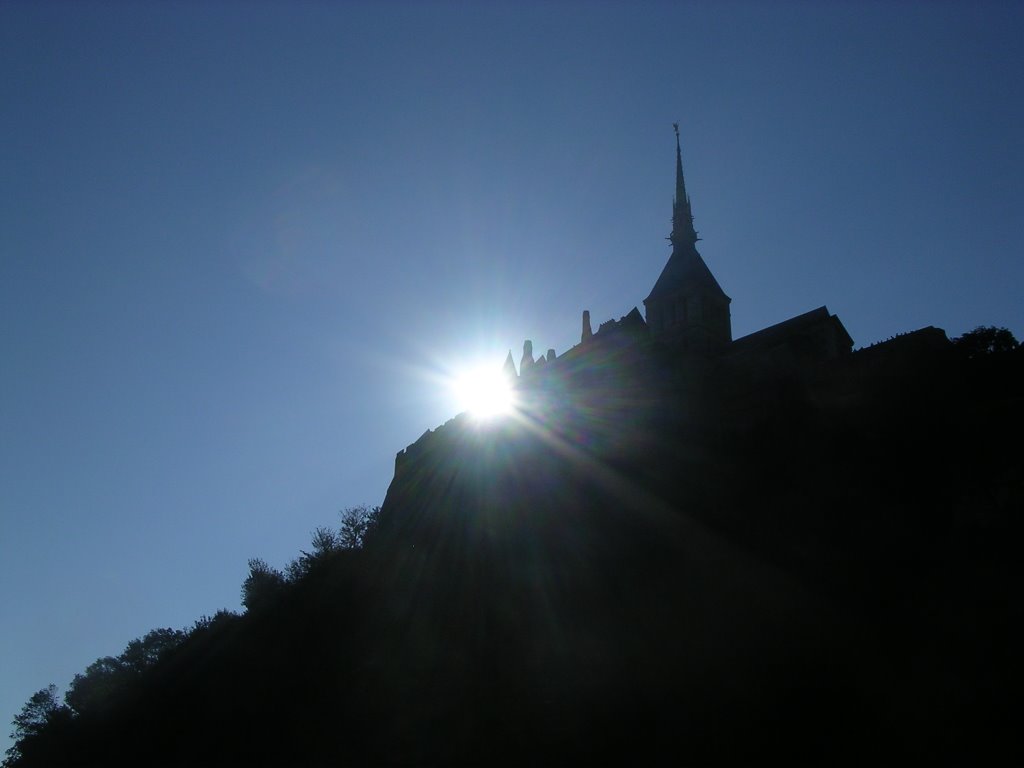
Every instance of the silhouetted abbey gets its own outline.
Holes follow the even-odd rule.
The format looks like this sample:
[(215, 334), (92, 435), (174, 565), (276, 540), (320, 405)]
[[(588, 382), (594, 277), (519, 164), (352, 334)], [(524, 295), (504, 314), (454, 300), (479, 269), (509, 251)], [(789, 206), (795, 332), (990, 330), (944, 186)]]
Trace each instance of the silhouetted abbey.
[[(456, 676), (475, 658), (469, 696), (449, 709), (455, 722), (469, 709), (490, 707), (494, 724), (474, 733), (474, 758), (496, 742), (509, 762), (597, 763), (609, 760), (657, 764), (953, 762), (951, 755), (983, 754), (982, 763), (1020, 763), (1016, 719), (1005, 717), (1020, 686), (1006, 681), (1021, 642), (1006, 631), (1019, 611), (1010, 586), (1021, 581), (1017, 547), (1024, 494), (1019, 453), (997, 447), (1019, 442), (1022, 357), (1018, 352), (967, 360), (938, 328), (923, 328), (856, 351), (841, 321), (822, 306), (735, 340), (731, 336), (730, 300), (699, 253), (678, 145), (671, 256), (640, 309), (594, 328), (584, 311), (579, 343), (562, 354), (537, 356), (528, 340), (518, 369), (510, 351), (504, 369), (516, 378), (518, 413), (482, 427), (462, 413), (401, 451), (381, 513), (381, 530), (405, 564), (404, 590), (420, 599), (424, 579), (437, 587), (430, 611), (410, 600), (417, 644), (442, 643), (444, 661)], [(413, 763), (452, 753), (450, 738), (431, 748), (417, 740)], [(394, 691), (423, 668), (414, 653)], [(421, 686), (423, 699), (435, 702), (431, 678)], [(1012, 745), (1018, 759), (993, 760)], [(531, 744), (513, 757), (513, 743)]]
[[(694, 227), (691, 203), (685, 187), (678, 128), (676, 123), (676, 183), (672, 219), (673, 227), (669, 239), (673, 252), (644, 302), (646, 321), (635, 309), (619, 321), (602, 323), (596, 335), (591, 332), (589, 312), (584, 311), (581, 345), (599, 343), (603, 335), (625, 331), (637, 342), (650, 341), (664, 347), (670, 347), (680, 354), (708, 357), (731, 357), (741, 355), (749, 364), (789, 356), (799, 348), (801, 358), (831, 359), (851, 352), (853, 342), (840, 321), (823, 306), (737, 340), (732, 339), (730, 309), (731, 299), (723, 290), (697, 249), (698, 236)], [(527, 341), (520, 372), (526, 374), (532, 370), (532, 343)], [(587, 350), (574, 348), (568, 356), (578, 356)], [(554, 350), (548, 350), (548, 361), (552, 359)]]
[[(709, 383), (722, 392), (715, 402), (722, 420), (748, 418), (757, 407), (771, 407), (775, 383), (800, 379), (823, 402), (857, 395), (853, 390), (873, 371), (903, 369), (918, 362), (920, 355), (950, 347), (946, 332), (931, 326), (899, 336), (899, 344), (884, 342), (853, 352), (853, 341), (838, 317), (824, 305), (734, 340), (732, 336), (730, 309), (731, 302), (697, 249), (698, 236), (683, 171), (678, 124), (674, 124), (676, 139), (676, 175), (673, 207), (670, 257), (644, 301), (645, 316), (635, 307), (620, 319), (604, 321), (594, 332), (589, 311), (583, 310), (580, 343), (559, 356), (552, 348), (535, 360), (532, 340), (525, 340), (518, 370), (510, 350), (502, 369), (532, 399), (556, 392), (564, 393), (606, 375), (610, 367), (627, 365), (643, 367), (657, 361), (657, 373), (667, 384), (694, 397), (698, 382)], [(396, 466), (423, 448), (433, 431), (428, 430), (417, 442), (397, 455)]]
[(64, 707), (28, 707), (12, 768), (67, 766), (577, 765), (946, 764), (1019, 765), (1020, 599), (1024, 482), (1018, 438), (1024, 430), (1024, 349), (972, 356), (930, 327), (855, 352), (840, 321), (822, 307), (732, 341), (727, 297), (700, 256), (678, 151), (671, 257), (640, 310), (593, 330), (584, 312), (580, 343), (560, 356), (526, 342), (518, 373), (510, 352), (505, 370), (518, 381), (519, 413), (483, 426), (461, 414), (399, 454), (394, 478), (362, 549), (337, 548), (318, 528), (313, 547), (281, 574), (260, 560), (250, 561), (243, 616), (222, 613), (186, 634), (160, 629), (75, 676)]

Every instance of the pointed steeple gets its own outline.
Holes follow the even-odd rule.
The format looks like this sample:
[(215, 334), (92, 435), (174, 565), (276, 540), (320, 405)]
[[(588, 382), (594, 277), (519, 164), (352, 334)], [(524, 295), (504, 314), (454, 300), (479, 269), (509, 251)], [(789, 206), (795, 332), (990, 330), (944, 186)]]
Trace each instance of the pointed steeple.
[(509, 379), (514, 381), (518, 376), (512, 354), (510, 348), (503, 367), (503, 374)]
[(695, 352), (713, 352), (723, 349), (731, 340), (730, 299), (723, 291), (696, 248), (698, 237), (693, 225), (692, 209), (685, 187), (682, 165), (678, 123), (673, 123), (676, 139), (676, 184), (673, 205), (673, 228), (670, 237), (672, 253), (644, 303), (647, 325), (653, 337), (679, 346), (684, 350)]
[(699, 238), (694, 228), (692, 211), (689, 199), (686, 193), (682, 166), (679, 133), (679, 125), (677, 121), (673, 125), (676, 137), (677, 152), (675, 197), (673, 201), (672, 232), (669, 238), (674, 249), (680, 246), (693, 246)]

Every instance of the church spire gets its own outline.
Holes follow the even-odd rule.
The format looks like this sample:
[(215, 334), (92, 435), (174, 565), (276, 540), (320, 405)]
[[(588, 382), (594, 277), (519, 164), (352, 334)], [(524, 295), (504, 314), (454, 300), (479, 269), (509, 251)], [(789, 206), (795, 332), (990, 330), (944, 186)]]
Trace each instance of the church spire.
[(518, 376), (512, 354), (510, 348), (502, 370), (504, 376), (511, 382), (516, 380)]
[(676, 188), (673, 203), (673, 229), (669, 238), (674, 248), (687, 245), (693, 246), (699, 238), (693, 226), (693, 217), (690, 202), (686, 192), (682, 166), (679, 133), (679, 122), (674, 122), (673, 127), (675, 132), (677, 153), (676, 172)]

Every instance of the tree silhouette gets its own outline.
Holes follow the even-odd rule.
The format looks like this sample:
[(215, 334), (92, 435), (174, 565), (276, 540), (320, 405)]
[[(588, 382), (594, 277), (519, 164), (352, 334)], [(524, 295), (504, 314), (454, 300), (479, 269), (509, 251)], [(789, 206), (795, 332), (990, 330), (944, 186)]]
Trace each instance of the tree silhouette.
[(131, 641), (119, 658), (125, 668), (135, 672), (141, 672), (146, 668), (157, 662), (161, 656), (180, 645), (187, 636), (184, 632), (168, 628), (161, 628), (150, 631), (142, 638)]
[(286, 566), (285, 575), (288, 582), (293, 584), (305, 578), (316, 564), (323, 561), (326, 557), (342, 548), (339, 533), (327, 527), (318, 527), (312, 535), (311, 541), (313, 548), (312, 552), (301, 551), (301, 555)]
[(1018, 348), (1018, 342), (1008, 329), (991, 326), (980, 326), (952, 340), (957, 349), (963, 353), (968, 359), (1012, 351)]
[(369, 507), (365, 505), (359, 505), (342, 510), (341, 515), (340, 546), (346, 549), (357, 549), (363, 546), (375, 527), (380, 507)]
[(6, 750), (5, 766), (19, 766), (24, 759), (45, 755), (46, 743), (41, 743), (48, 732), (65, 724), (70, 720), (71, 712), (59, 702), (56, 686), (52, 684), (33, 694), (12, 721), (15, 730), (10, 735), (15, 744)]
[(278, 594), (286, 582), (284, 575), (278, 570), (273, 568), (260, 558), (253, 558), (248, 561), (249, 573), (242, 586), (242, 604), (250, 611), (268, 603), (272, 598)]
[(75, 713), (80, 714), (102, 711), (108, 707), (122, 688), (130, 671), (120, 659), (108, 656), (99, 659), (88, 666), (84, 673), (76, 674), (65, 696), (65, 701)]
[(340, 535), (332, 529), (325, 527), (318, 527), (314, 532), (312, 539), (312, 543), (314, 551), (312, 556), (316, 558), (325, 556), (341, 548), (341, 542)]

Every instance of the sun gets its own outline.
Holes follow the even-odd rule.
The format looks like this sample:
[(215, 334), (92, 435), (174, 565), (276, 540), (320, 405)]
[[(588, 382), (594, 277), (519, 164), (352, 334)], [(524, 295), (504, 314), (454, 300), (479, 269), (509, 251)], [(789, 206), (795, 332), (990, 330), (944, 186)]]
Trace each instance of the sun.
[(514, 390), (508, 378), (501, 370), (494, 367), (481, 366), (463, 372), (454, 378), (452, 388), (456, 403), (460, 411), (467, 411), (475, 418), (482, 420), (510, 414), (515, 406)]

